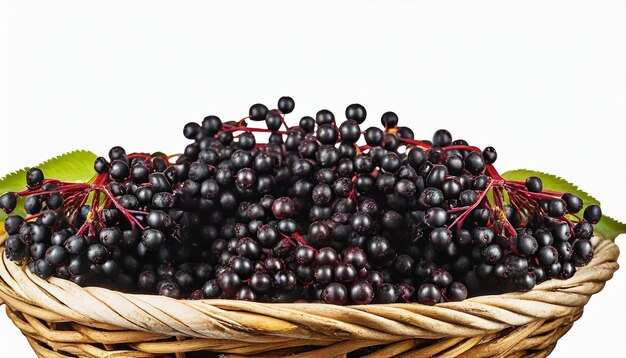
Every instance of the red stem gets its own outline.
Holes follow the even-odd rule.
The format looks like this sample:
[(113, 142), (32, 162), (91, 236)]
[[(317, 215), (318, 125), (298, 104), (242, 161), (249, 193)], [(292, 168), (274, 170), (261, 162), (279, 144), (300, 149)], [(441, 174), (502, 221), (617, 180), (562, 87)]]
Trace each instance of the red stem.
[(77, 184), (72, 184), (65, 186), (60, 187), (56, 189), (47, 191), (42, 190), (30, 191), (26, 190), (21, 192), (15, 193), (19, 196), (42, 195), (47, 195), (61, 192), (74, 191), (78, 191), (90, 188), (92, 184), (76, 183)]
[(406, 138), (399, 138), (401, 137), (397, 138), (402, 142), (414, 145), (425, 149), (429, 149), (431, 147), (429, 144), (419, 141), (413, 140)]
[[(503, 218), (504, 228), (509, 234), (513, 236), (517, 236), (515, 229), (508, 220), (506, 216), (506, 212), (504, 210), (504, 199), (502, 191), (502, 187), (494, 187), (493, 191), (494, 195), (494, 199), (497, 207), (496, 210), (500, 210)], [(495, 216), (495, 210), (494, 213)]]
[(463, 223), (466, 218), (471, 212), (471, 211), (477, 207), (478, 207), (494, 184), (494, 180), (491, 180), (485, 189), (481, 194), (475, 203), (468, 207), (466, 211), (462, 214), (457, 217), (449, 227), (451, 228), (458, 224), (459, 228)]
[(268, 129), (261, 128), (241, 127), (227, 127), (222, 129), (223, 132), (234, 132), (238, 131), (247, 132), (257, 132), (274, 133), (278, 133), (282, 135), (285, 135), (289, 133), (285, 131), (275, 131)]
[(108, 189), (108, 188), (105, 187), (101, 189), (108, 197), (115, 206), (126, 218), (129, 222), (133, 228), (137, 225), (142, 231), (146, 229), (138, 222), (136, 218), (131, 215), (128, 211), (128, 210), (122, 207), (117, 200)]
[(133, 214), (144, 215), (148, 215), (148, 212), (136, 210), (126, 210), (128, 213)]
[(148, 159), (152, 159), (154, 157), (148, 154), (142, 153), (132, 153), (127, 156), (129, 160), (131, 160), (137, 157)]
[(453, 145), (449, 146), (443, 147), (444, 150), (464, 150), (478, 152), (482, 152), (478, 147), (466, 145)]
[(44, 211), (40, 212), (36, 214), (31, 215), (25, 218), (24, 221), (29, 221), (35, 219), (44, 213), (42, 212)]
[(282, 123), (287, 130), (291, 129), (290, 128), (287, 124), (285, 120), (284, 115), (283, 113), (280, 113), (280, 115)]
[[(523, 191), (527, 192), (527, 190), (524, 182), (505, 180), (506, 185), (507, 185)], [(530, 192), (528, 193), (535, 194), (540, 194), (549, 195), (551, 199), (552, 198), (559, 198), (564, 194), (562, 193), (548, 190), (544, 189), (541, 193), (534, 193)]]
[(308, 245), (304, 239), (300, 234), (296, 232), (292, 236), (299, 242), (303, 245), (305, 246), (309, 246)]
[(573, 233), (574, 229), (575, 226), (570, 219), (565, 216), (564, 216), (560, 219), (562, 219), (567, 222), (570, 227), (570, 228)]

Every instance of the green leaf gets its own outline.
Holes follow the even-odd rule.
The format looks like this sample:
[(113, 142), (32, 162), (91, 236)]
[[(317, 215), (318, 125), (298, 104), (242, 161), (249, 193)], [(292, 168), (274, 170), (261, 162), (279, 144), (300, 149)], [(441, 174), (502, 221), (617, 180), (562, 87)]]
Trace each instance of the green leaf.
[[(42, 170), (46, 178), (53, 178), (68, 182), (90, 182), (96, 174), (93, 168), (93, 163), (96, 158), (95, 154), (89, 151), (81, 150), (66, 153), (48, 160), (35, 166)], [(0, 194), (8, 192), (16, 192), (25, 190), (26, 187), (25, 178), (28, 167), (16, 171), (5, 176), (0, 179)], [(20, 215), (25, 215), (22, 205), (24, 201), (20, 200), (14, 213)], [(7, 215), (0, 211), (0, 221), (3, 221)]]
[(581, 198), (586, 205), (593, 204), (599, 204), (599, 201), (595, 198), (582, 190), (574, 184), (560, 177), (547, 173), (522, 169), (508, 171), (501, 176), (508, 180), (525, 182), (526, 179), (531, 176), (536, 176), (542, 179), (544, 189), (565, 193), (571, 193)]
[(619, 221), (608, 216), (603, 215), (599, 223), (594, 226), (594, 232), (598, 233), (603, 237), (610, 240), (615, 240), (615, 238), (621, 234), (626, 233), (626, 224)]
[[(542, 179), (544, 189), (565, 193), (571, 193), (579, 197), (583, 200), (584, 205), (581, 214), (587, 206), (591, 204), (595, 204), (600, 205), (600, 201), (584, 191), (574, 184), (562, 178), (551, 174), (523, 169), (507, 171), (501, 176), (508, 180), (523, 181), (530, 176), (536, 176)], [(594, 226), (594, 231), (606, 239), (613, 240), (621, 234), (626, 233), (626, 224), (619, 221), (603, 214), (603, 216), (599, 223)]]

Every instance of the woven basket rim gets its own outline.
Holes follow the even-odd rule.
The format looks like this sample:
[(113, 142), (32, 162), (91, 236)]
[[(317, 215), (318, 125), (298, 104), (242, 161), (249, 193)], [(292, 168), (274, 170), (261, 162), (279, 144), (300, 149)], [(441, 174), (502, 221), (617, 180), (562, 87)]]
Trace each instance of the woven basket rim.
[[(591, 296), (600, 291), (618, 268), (619, 248), (611, 241), (595, 237), (591, 239), (595, 250), (594, 259), (568, 280), (550, 280), (538, 285), (531, 291), (473, 297), (460, 302), (451, 302), (428, 306), (415, 303), (381, 304), (337, 306), (321, 303), (262, 303), (220, 299), (202, 300), (180, 300), (157, 295), (129, 294), (98, 287), (81, 287), (68, 280), (53, 278), (43, 280), (29, 272), (25, 267), (7, 259), (4, 253), (4, 245), (0, 245), (0, 298), (10, 307), (26, 313), (31, 316), (53, 322), (69, 321), (103, 329), (144, 331), (163, 335), (235, 340), (259, 343), (279, 337), (325, 341), (350, 339), (394, 341), (408, 337), (430, 339), (446, 337), (471, 337), (527, 324), (533, 321), (574, 315), (586, 304)], [(7, 236), (0, 235), (1, 243)]]

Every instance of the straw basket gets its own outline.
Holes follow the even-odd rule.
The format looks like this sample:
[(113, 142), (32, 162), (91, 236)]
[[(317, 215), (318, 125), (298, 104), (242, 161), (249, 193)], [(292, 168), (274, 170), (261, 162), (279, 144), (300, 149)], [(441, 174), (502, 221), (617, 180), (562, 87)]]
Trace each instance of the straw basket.
[(8, 316), (27, 338), (34, 351), (41, 357), (207, 357), (217, 356), (236, 357), (247, 356), (280, 357), (294, 355), (300, 357), (389, 357), (393, 356), (416, 357), (444, 356), (449, 357), (545, 357), (551, 352), (559, 338), (565, 334), (582, 314), (584, 306), (593, 294), (599, 292), (617, 269), (618, 247), (612, 242), (593, 237), (595, 257), (589, 265), (580, 269), (570, 280), (548, 280), (529, 292), (476, 297), (457, 303), (443, 303), (432, 307), (418, 304), (401, 304), (350, 306), (336, 306), (324, 304), (269, 304), (227, 300), (177, 300), (155, 295), (126, 294), (97, 287), (82, 288), (69, 281), (54, 278), (44, 281), (7, 259), (0, 246), (0, 297), (5, 303)]

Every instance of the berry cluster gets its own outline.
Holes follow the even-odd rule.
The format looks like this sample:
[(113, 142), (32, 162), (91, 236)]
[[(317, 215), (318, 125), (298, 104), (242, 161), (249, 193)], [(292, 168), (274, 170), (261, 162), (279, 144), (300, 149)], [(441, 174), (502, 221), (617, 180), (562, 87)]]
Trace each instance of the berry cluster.
[[(9, 259), (27, 262), (30, 271), (45, 279), (53, 275), (83, 285), (98, 285), (131, 292), (153, 293), (178, 298), (226, 298), (266, 302), (322, 301), (333, 304), (416, 302), (428, 305), (488, 293), (530, 289), (547, 278), (568, 278), (594, 257), (590, 239), (602, 214), (599, 206), (589, 205), (580, 219), (583, 202), (578, 196), (543, 190), (541, 178), (531, 177), (525, 182), (503, 180), (493, 166), (498, 154), (492, 146), (481, 150), (441, 129), (435, 133), (431, 142), (415, 140), (412, 129), (398, 126), (398, 116), (392, 112), (383, 113), (380, 127), (361, 128), (368, 112), (358, 103), (346, 107), (346, 120), (338, 124), (333, 113), (323, 109), (313, 117), (303, 117), (297, 126), (289, 127), (284, 118), (296, 106), (290, 97), (281, 97), (275, 110), (258, 103), (249, 108), (249, 116), (239, 121), (223, 123), (216, 115), (184, 126), (183, 135), (192, 141), (180, 155), (168, 157), (126, 152), (122, 147), (112, 147), (107, 158), (99, 157), (93, 165), (98, 175), (93, 183), (68, 183), (46, 178), (37, 167), (27, 171), (27, 190), (0, 196), (0, 208), (9, 214), (15, 207), (19, 196), (25, 197), (24, 207), (29, 217), (10, 215), (3, 224), (8, 234), (4, 249)], [(270, 134), (268, 143), (257, 143), (256, 131)], [(265, 122), (265, 128), (248, 127), (249, 122)]]

